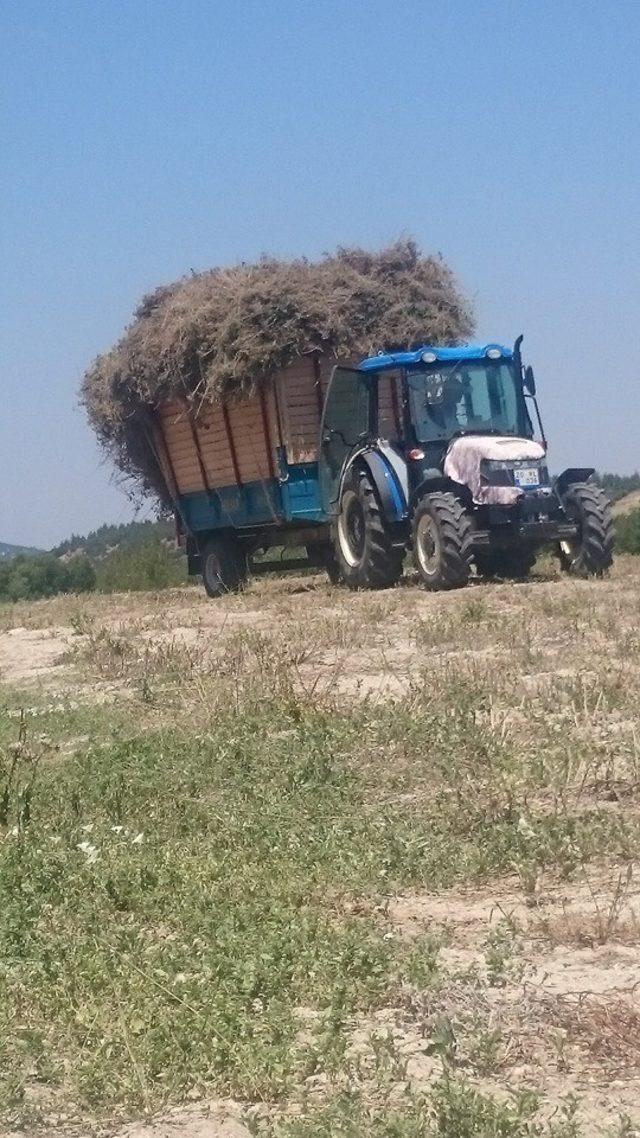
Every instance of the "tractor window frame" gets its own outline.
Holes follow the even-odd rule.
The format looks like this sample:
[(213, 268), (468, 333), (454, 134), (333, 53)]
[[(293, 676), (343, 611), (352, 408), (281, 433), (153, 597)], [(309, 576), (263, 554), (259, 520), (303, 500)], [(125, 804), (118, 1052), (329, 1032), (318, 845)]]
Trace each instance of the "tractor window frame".
[[(419, 445), (446, 445), (451, 438), (467, 434), (482, 433), (482, 428), (466, 427), (464, 423), (457, 420), (458, 426), (452, 429), (445, 426), (428, 433), (419, 430), (420, 415), (416, 413), (414, 402), (416, 389), (411, 387), (411, 378), (422, 373), (426, 373), (444, 365), (433, 364), (419, 367), (404, 367), (403, 372), (403, 406), (406, 435)], [(486, 359), (453, 361), (444, 367), (447, 375), (470, 366), (489, 368), (506, 367), (511, 374), (514, 390), (515, 431), (505, 429), (505, 434), (534, 439), (534, 428), (527, 406), (521, 377), (518, 373), (515, 360), (503, 359), (494, 361)], [(487, 431), (500, 429), (497, 424), (489, 424), (487, 419)], [(490, 398), (489, 389), (486, 396)]]

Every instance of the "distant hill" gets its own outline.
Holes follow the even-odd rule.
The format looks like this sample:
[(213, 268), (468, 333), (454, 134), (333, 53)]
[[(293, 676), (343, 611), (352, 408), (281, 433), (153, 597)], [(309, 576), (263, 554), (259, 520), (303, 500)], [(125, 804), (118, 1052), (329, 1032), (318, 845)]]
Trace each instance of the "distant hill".
[(602, 472), (595, 475), (596, 480), (605, 491), (607, 495), (612, 502), (617, 502), (633, 492), (640, 490), (640, 472), (637, 471), (629, 475), (620, 475), (607, 472)]
[(21, 555), (36, 555), (44, 551), (32, 547), (26, 547), (0, 542), (0, 559), (9, 559)]
[(638, 489), (626, 494), (622, 497), (616, 500), (613, 505), (613, 514), (617, 517), (624, 515), (636, 510), (640, 510), (640, 489)]
[[(173, 527), (170, 522), (161, 520), (113, 525), (105, 525), (85, 536), (74, 535), (49, 552), (33, 550), (26, 554), (20, 547), (0, 545), (0, 602), (13, 602), (53, 596), (62, 593), (82, 594), (96, 591), (104, 593), (137, 590), (158, 589), (187, 583), (186, 557), (176, 548)], [(4, 555), (4, 550), (11, 550), (12, 556)]]
[(124, 523), (117, 525), (106, 524), (84, 536), (73, 535), (51, 550), (54, 555), (65, 558), (82, 553), (92, 560), (98, 560), (117, 550), (128, 550), (144, 545), (153, 540), (174, 541), (175, 531), (173, 521), (161, 520)]

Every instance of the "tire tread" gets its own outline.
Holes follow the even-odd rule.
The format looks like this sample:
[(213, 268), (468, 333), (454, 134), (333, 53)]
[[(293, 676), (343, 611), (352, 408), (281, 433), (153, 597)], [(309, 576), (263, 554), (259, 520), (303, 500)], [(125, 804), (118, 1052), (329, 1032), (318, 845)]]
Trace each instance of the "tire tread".
[(395, 585), (402, 574), (404, 551), (395, 547), (392, 542), (388, 527), (385, 523), (375, 491), (367, 471), (361, 466), (356, 466), (353, 471), (351, 484), (360, 496), (364, 509), (367, 534), (365, 561), (358, 567), (349, 566), (341, 555), (339, 538), (335, 540), (336, 557), (343, 581), (352, 589), (367, 589), (386, 588)]
[[(472, 527), (467, 513), (462, 503), (453, 493), (445, 491), (436, 491), (427, 495), (419, 502), (414, 514), (413, 532), (415, 549), (417, 525), (424, 512), (428, 512), (436, 521), (439, 527), (441, 538), (442, 569), (434, 579), (427, 578), (422, 574), (425, 585), (432, 589), (450, 589), (464, 586), (469, 580), (472, 558)], [(416, 558), (419, 571), (421, 566)]]
[[(215, 599), (228, 593), (241, 591), (246, 583), (248, 575), (247, 557), (235, 538), (224, 533), (210, 535), (202, 549), (202, 573), (204, 588), (210, 598)], [(206, 572), (206, 560), (211, 552), (215, 552), (220, 564), (222, 585), (221, 589), (215, 590), (207, 579)]]
[(608, 498), (600, 487), (587, 483), (575, 483), (569, 487), (564, 497), (564, 504), (569, 516), (577, 515), (580, 525), (580, 548), (578, 553), (572, 558), (561, 552), (561, 564), (565, 570), (575, 575), (585, 577), (602, 575), (612, 564), (615, 538), (613, 516)]

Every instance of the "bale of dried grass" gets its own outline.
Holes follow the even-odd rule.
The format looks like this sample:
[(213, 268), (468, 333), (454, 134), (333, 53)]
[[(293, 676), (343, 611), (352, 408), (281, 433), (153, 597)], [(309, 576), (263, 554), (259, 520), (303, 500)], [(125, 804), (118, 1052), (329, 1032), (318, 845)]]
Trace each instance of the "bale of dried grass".
[(144, 297), (122, 339), (93, 363), (84, 376), (81, 395), (91, 423), (103, 447), (123, 474), (131, 476), (144, 491), (154, 491), (166, 500), (164, 480), (149, 445), (145, 422), (148, 412), (161, 401), (177, 396), (194, 402), (227, 400), (248, 394), (300, 355), (320, 351), (337, 358), (414, 346), (429, 341), (450, 345), (468, 336), (473, 328), (472, 310), (443, 258), (423, 255), (414, 240), (403, 240), (377, 252), (342, 248), (316, 262), (304, 259), (281, 261), (265, 257), (255, 264), (215, 269), (185, 277)]

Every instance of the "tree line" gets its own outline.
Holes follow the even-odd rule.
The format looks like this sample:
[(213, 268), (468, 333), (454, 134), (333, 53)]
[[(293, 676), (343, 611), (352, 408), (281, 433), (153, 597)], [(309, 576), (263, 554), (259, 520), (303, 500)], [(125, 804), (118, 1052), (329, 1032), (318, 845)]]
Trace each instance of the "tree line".
[(155, 536), (134, 546), (118, 548), (98, 560), (93, 560), (83, 552), (60, 557), (53, 552), (36, 555), (20, 555), (0, 562), (0, 601), (15, 601), (49, 597), (66, 593), (112, 592), (157, 589), (183, 584), (187, 582), (186, 561), (183, 555), (169, 547), (166, 542)]

